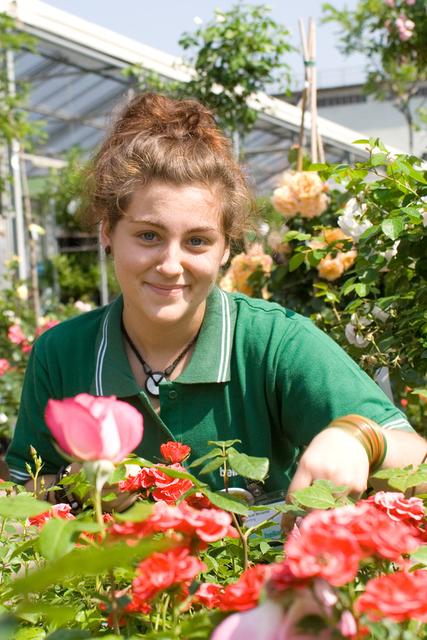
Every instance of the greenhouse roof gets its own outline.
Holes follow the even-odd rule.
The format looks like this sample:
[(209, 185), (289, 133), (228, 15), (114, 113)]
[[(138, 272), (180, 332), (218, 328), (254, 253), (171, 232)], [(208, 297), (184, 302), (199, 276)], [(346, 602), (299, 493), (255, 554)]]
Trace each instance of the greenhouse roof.
[[(37, 0), (0, 0), (0, 10), (14, 16), (22, 30), (37, 38), (35, 50), (23, 50), (15, 55), (14, 68), (16, 82), (30, 82), (28, 105), (31, 119), (42, 122), (47, 134), (45, 141), (37, 146), (31, 159), (34, 167), (44, 168), (50, 159), (58, 159), (69, 149), (76, 146), (89, 150), (98, 143), (117, 106), (133, 89), (133, 81), (123, 72), (132, 65), (139, 65), (149, 71), (156, 72), (165, 78), (182, 81), (189, 80), (190, 72), (180, 59), (77, 17)], [(266, 193), (276, 185), (278, 176), (288, 165), (287, 150), (297, 141), (301, 112), (298, 107), (264, 94), (258, 94), (250, 101), (259, 114), (255, 128), (245, 138), (242, 145), (249, 174), (256, 185), (258, 193)], [(319, 128), (328, 161), (335, 162), (363, 158), (366, 152), (360, 147), (351, 143), (364, 135), (319, 117)], [(311, 120), (306, 116), (307, 127)]]

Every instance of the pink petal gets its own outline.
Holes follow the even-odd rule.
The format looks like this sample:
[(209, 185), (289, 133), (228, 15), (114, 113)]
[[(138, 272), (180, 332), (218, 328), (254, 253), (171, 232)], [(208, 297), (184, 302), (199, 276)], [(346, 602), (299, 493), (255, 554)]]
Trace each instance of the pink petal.
[(91, 460), (100, 458), (99, 453), (102, 452), (102, 443), (100, 436), (97, 422), (84, 407), (78, 403), (72, 398), (68, 398), (63, 400), (49, 400), (46, 408), (45, 415), (46, 423), (60, 447), (64, 452), (83, 460)]
[(114, 459), (117, 461), (121, 461), (139, 445), (143, 436), (143, 417), (137, 409), (125, 402), (117, 400), (113, 406), (112, 411), (115, 418), (116, 425), (120, 438), (120, 450)]
[(279, 640), (280, 636), (278, 634), (281, 629), (282, 620), (285, 615), (281, 606), (271, 600), (267, 600), (264, 604), (248, 611), (234, 614), (225, 619), (215, 630), (210, 640)]

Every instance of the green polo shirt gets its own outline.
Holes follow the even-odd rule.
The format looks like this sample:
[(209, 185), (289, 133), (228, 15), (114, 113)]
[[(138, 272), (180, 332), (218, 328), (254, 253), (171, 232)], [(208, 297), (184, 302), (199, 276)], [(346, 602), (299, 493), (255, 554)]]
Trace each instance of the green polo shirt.
[[(179, 377), (160, 386), (160, 416), (154, 411), (145, 392), (136, 384), (127, 358), (120, 323), (123, 305), (122, 296), (110, 304), (57, 325), (39, 337), (33, 348), (25, 378), (19, 415), (12, 443), (6, 456), (13, 479), (19, 482), (27, 481), (26, 463), (31, 463), (29, 448), (32, 444), (44, 461), (43, 473), (55, 473), (64, 462), (54, 447), (43, 417), (48, 398), (62, 399), (84, 392), (100, 396), (114, 395), (136, 407), (144, 416), (144, 438), (135, 452), (153, 461), (160, 460), (160, 443), (173, 439), (191, 445), (193, 459), (207, 453), (207, 440), (241, 439), (240, 450), (250, 455), (270, 458), (270, 473), (265, 486), (266, 491), (286, 489), (295, 470), (296, 461), (302, 448), (335, 417), (355, 413), (368, 417), (387, 428), (412, 429), (401, 412), (393, 405), (381, 390), (342, 349), (307, 319), (276, 304), (238, 294), (228, 294), (216, 287), (209, 296), (204, 320), (190, 361)], [(213, 488), (222, 488), (223, 480), (218, 471), (207, 478)], [(230, 478), (230, 486), (246, 486), (239, 476)]]

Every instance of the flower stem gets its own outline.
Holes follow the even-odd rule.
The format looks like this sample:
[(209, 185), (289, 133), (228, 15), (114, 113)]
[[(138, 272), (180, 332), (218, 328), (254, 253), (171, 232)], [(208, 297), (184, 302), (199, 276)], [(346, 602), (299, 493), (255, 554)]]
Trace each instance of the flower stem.
[(231, 513), (234, 526), (238, 532), (241, 541), (243, 552), (243, 570), (245, 571), (248, 567), (248, 543), (247, 538), (243, 532), (237, 517), (235, 513)]
[(94, 488), (93, 489), (92, 497), (95, 515), (95, 519), (97, 523), (100, 526), (102, 538), (105, 534), (105, 524), (103, 519), (102, 506), (101, 492)]

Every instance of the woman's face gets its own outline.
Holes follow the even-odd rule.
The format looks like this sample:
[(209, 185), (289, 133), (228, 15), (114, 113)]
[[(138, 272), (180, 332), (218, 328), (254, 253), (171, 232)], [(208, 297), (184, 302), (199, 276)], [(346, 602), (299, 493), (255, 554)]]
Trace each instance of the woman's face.
[(228, 245), (223, 233), (218, 200), (215, 196), (215, 189), (194, 185), (177, 186), (160, 182), (153, 183), (136, 189), (124, 216), (119, 221), (111, 232), (104, 226), (102, 233), (102, 244), (111, 246), (117, 278), (123, 294), (126, 315), (140, 322), (146, 321), (160, 326), (203, 317), (206, 299), (216, 281), (220, 267), (227, 261), (229, 254)]

